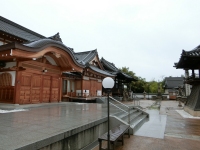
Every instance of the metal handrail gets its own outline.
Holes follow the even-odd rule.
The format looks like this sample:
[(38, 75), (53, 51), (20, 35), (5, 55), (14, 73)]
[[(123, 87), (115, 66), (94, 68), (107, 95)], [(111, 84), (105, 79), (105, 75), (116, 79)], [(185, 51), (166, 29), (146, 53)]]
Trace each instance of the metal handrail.
[(113, 100), (126, 107), (128, 108), (130, 107), (120, 102), (113, 98), (114, 97), (109, 96), (109, 98), (111, 98)]
[[(116, 102), (117, 102), (122, 105), (128, 108), (128, 122), (130, 125), (130, 107), (120, 102), (113, 98), (114, 97), (109, 96), (109, 98), (110, 98)], [(115, 105), (116, 107), (122, 110), (124, 109), (122, 109)], [(113, 103), (109, 102), (110, 103), (112, 104)], [(115, 104), (113, 104), (113, 105), (114, 105)]]
[(111, 102), (109, 102), (110, 104), (114, 106), (123, 111), (126, 113), (128, 113), (128, 112), (122, 109), (116, 105)]
[(134, 105), (136, 105), (136, 98), (139, 100), (137, 100), (140, 107), (140, 99), (136, 96), (137, 95), (133, 93), (132, 95), (132, 99), (134, 94)]

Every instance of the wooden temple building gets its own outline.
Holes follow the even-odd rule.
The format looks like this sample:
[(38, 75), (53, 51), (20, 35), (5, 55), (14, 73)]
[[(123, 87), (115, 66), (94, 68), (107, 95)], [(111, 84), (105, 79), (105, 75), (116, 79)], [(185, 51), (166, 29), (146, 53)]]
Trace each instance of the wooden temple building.
[[(105, 70), (116, 77), (114, 78), (115, 84), (112, 90), (113, 97), (114, 96), (118, 96), (123, 97), (124, 87), (124, 86), (129, 87), (129, 85), (127, 85), (133, 81), (137, 81), (136, 79), (126, 74), (121, 71), (112, 63), (106, 60), (102, 57), (101, 60), (101, 62)], [(127, 89), (128, 92), (131, 89)]]
[[(187, 102), (184, 108), (184, 110), (194, 116), (200, 116), (200, 46), (199, 46), (194, 49), (190, 51), (187, 51), (183, 50), (179, 61), (176, 63), (175, 64), (176, 69), (184, 69), (185, 71), (185, 84), (188, 84), (192, 85), (192, 89), (190, 94), (187, 98)], [(190, 91), (189, 87), (190, 86), (186, 87), (186, 96), (189, 90)], [(190, 69), (192, 73), (190, 77), (189, 73), (189, 71)]]
[(39, 103), (45, 103), (56, 102), (81, 99), (82, 100), (93, 100), (103, 95), (102, 86), (102, 80), (106, 77), (112, 77), (115, 81), (115, 90), (122, 88), (120, 83), (133, 81), (131, 77), (121, 72), (120, 73), (115, 66), (116, 70), (109, 69), (108, 64), (110, 63), (105, 63), (104, 59), (99, 59), (97, 50), (94, 50), (76, 53), (73, 49), (65, 45), (60, 38), (59, 33), (51, 37), (46, 37), (28, 29), (7, 19), (0, 16), (0, 103), (26, 104)]

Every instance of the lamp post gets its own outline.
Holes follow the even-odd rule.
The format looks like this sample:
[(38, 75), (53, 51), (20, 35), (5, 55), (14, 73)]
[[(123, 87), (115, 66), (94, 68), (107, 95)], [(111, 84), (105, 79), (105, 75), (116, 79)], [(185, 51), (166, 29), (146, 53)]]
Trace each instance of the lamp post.
[(149, 84), (147, 84), (148, 86), (148, 101), (149, 99)]
[(102, 82), (103, 86), (107, 91), (107, 98), (108, 96), (107, 102), (108, 112), (107, 110), (108, 125), (108, 133), (107, 138), (108, 142), (107, 145), (107, 149), (110, 150), (110, 131), (109, 133), (110, 129), (109, 112), (110, 114), (109, 105), (109, 94), (114, 85), (114, 81), (111, 77), (108, 77), (104, 78)]

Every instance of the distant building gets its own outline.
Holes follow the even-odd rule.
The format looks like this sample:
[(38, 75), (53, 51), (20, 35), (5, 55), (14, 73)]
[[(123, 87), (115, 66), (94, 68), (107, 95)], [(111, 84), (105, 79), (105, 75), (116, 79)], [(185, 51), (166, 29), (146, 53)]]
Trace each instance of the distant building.
[(165, 94), (169, 94), (169, 99), (176, 99), (176, 95), (178, 94), (177, 91), (180, 86), (183, 92), (182, 94), (185, 93), (184, 90), (184, 77), (166, 77), (165, 80), (164, 88), (165, 92)]
[(164, 89), (166, 94), (170, 93), (168, 92), (175, 89), (178, 89), (178, 87), (181, 87), (183, 90), (184, 86), (184, 77), (167, 77), (165, 78), (165, 82)]

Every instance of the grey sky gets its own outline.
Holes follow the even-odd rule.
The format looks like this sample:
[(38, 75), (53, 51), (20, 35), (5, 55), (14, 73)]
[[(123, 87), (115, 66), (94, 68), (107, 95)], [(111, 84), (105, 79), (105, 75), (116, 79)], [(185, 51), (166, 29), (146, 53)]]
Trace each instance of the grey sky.
[(161, 80), (162, 76), (179, 76), (185, 73), (183, 70), (176, 70), (172, 65), (179, 60), (182, 49), (191, 50), (200, 44), (200, 12), (199, 8), (200, 4), (200, 0), (115, 0), (103, 0), (99, 1), (95, 0), (28, 0), (1, 0), (1, 4), (0, 15), (45, 36), (51, 36), (59, 32), (64, 44), (70, 47), (74, 48), (75, 52), (92, 50), (97, 48), (100, 58), (103, 57), (109, 61), (114, 63), (117, 67), (127, 67), (135, 73), (148, 81), (153, 79), (157, 80)]

